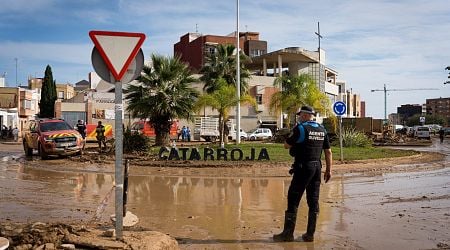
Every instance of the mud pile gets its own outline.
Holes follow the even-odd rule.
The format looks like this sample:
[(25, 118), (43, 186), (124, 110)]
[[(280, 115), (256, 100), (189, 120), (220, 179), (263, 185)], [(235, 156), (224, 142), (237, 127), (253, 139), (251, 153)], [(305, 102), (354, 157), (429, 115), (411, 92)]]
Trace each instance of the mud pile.
[(71, 225), (58, 223), (56, 224), (48, 224), (37, 222), (32, 224), (0, 223), (0, 236), (9, 240), (10, 249), (22, 250), (35, 249), (125, 249), (179, 249), (176, 240), (166, 235), (161, 233), (140, 228), (136, 228), (123, 231), (123, 237), (122, 241), (116, 241), (113, 228), (108, 230), (105, 226), (100, 224), (95, 227), (87, 227), (83, 225)]

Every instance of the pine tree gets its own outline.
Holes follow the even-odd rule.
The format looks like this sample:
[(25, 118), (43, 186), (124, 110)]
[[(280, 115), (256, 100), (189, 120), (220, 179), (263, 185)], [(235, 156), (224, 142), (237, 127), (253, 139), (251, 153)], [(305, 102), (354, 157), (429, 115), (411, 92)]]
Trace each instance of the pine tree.
[(54, 105), (57, 98), (56, 93), (56, 86), (55, 82), (53, 79), (53, 77), (51, 68), (48, 64), (45, 71), (45, 74), (42, 85), (41, 95), (41, 99), (39, 103), (40, 110), (39, 117), (44, 118), (50, 118), (54, 117)]

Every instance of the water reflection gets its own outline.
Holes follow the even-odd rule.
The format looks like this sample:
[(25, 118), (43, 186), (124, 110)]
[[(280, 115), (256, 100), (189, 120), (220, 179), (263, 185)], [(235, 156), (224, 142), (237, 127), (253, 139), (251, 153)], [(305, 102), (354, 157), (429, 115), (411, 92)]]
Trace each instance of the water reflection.
[[(290, 178), (257, 178), (181, 176), (135, 175), (131, 169), (128, 194), (128, 209), (139, 217), (141, 226), (166, 233), (177, 238), (182, 246), (201, 244), (208, 245), (213, 242), (226, 244), (226, 249), (242, 249), (238, 246), (249, 244), (254, 249), (297, 249), (288, 244), (274, 244), (271, 239), (272, 235), (279, 232), (282, 227)], [(86, 172), (58, 172), (53, 165), (51, 172), (42, 167), (31, 167), (22, 164), (9, 173), (14, 175), (11, 179), (18, 179), (16, 188), (24, 188), (20, 195), (25, 198), (12, 204), (0, 201), (0, 220), (10, 217), (22, 217), (17, 221), (26, 220), (64, 221), (65, 218), (88, 221), (93, 218), (97, 208), (113, 185), (113, 174)], [(304, 231), (306, 223), (306, 202), (302, 201), (297, 222), (297, 237)], [(114, 196), (111, 197), (101, 220), (108, 220), (109, 215), (114, 213)], [(6, 196), (12, 195), (13, 190), (5, 192)], [(327, 213), (326, 207), (321, 213)], [(0, 183), (0, 189), (5, 190)]]
[[(45, 169), (46, 166), (38, 167), (30, 167), (27, 163), (13, 162), (8, 162), (8, 166), (2, 166), (5, 170), (0, 172), (0, 176), (3, 177), (0, 187), (0, 191), (2, 195), (0, 202), (0, 220), (7, 218), (13, 218), (18, 221), (29, 221), (50, 220), (63, 221), (65, 218), (70, 219), (75, 219), (88, 220), (105, 195), (112, 186), (113, 180), (113, 176), (108, 174), (98, 173), (86, 173), (68, 172), (50, 171)], [(110, 207), (114, 208), (114, 203), (110, 203)], [(16, 193), (20, 189), (20, 195)], [(108, 216), (111, 213), (109, 208)]]
[[(129, 182), (129, 188), (128, 207), (139, 216), (141, 225), (179, 237), (185, 240), (206, 239), (242, 241), (256, 239), (267, 241), (273, 233), (271, 229), (283, 226), (280, 219), (286, 206), (286, 198), (290, 180), (285, 178), (228, 178), (169, 176), (131, 176)], [(305, 215), (304, 204), (299, 212)], [(299, 224), (306, 219), (299, 215)]]

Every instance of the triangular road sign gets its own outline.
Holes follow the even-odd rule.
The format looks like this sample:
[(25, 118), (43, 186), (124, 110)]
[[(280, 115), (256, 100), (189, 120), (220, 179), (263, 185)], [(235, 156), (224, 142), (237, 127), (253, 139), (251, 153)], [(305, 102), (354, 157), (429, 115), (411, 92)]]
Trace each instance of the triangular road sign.
[(126, 72), (127, 68), (136, 56), (145, 39), (145, 34), (141, 33), (120, 32), (106, 31), (90, 31), (89, 34), (95, 46), (98, 50), (109, 69), (117, 81), (120, 81)]

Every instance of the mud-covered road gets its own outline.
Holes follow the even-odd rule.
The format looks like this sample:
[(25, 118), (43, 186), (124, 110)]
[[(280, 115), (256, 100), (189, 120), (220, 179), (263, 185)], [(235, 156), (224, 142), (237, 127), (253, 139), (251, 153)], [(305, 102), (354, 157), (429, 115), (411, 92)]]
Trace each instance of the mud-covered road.
[[(435, 141), (432, 146), (413, 149), (447, 155), (443, 159), (436, 155), (424, 154), (418, 157), (338, 165), (334, 168), (332, 181), (322, 186), (319, 220), (315, 242), (273, 243), (270, 237), (281, 230), (290, 178), (287, 173), (288, 164), (266, 166), (257, 164), (240, 168), (197, 168), (187, 165), (181, 168), (165, 167), (131, 166), (129, 185), (128, 209), (140, 218), (139, 226), (162, 232), (176, 238), (181, 249), (328, 249), (332, 248), (371, 249), (435, 249), (450, 247), (450, 145), (447, 140), (443, 145)], [(103, 164), (104, 156), (90, 155), (92, 161), (78, 161), (74, 159), (54, 159), (42, 161), (37, 157), (25, 159), (20, 145), (0, 144), (0, 221), (21, 222), (63, 222), (87, 224), (94, 218), (102, 201), (107, 201), (104, 212), (99, 215), (101, 221), (107, 221), (114, 210), (114, 196), (106, 197), (113, 185), (114, 172), (112, 164)], [(307, 210), (306, 202), (302, 201), (297, 221), (296, 237), (305, 231)]]

